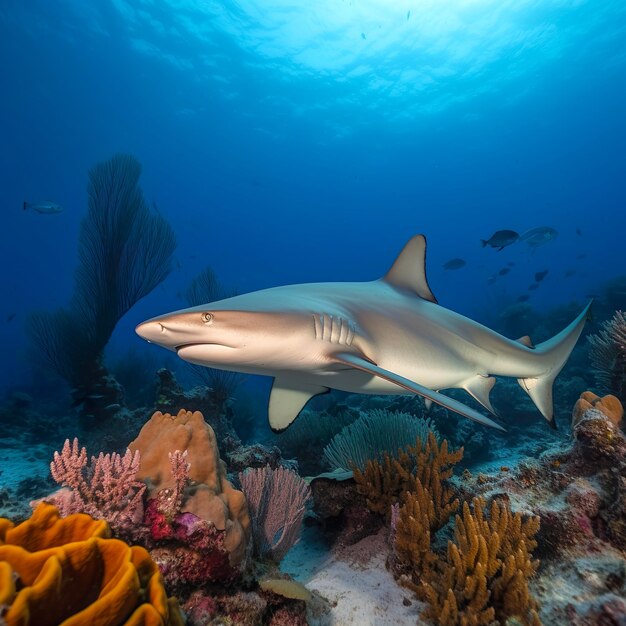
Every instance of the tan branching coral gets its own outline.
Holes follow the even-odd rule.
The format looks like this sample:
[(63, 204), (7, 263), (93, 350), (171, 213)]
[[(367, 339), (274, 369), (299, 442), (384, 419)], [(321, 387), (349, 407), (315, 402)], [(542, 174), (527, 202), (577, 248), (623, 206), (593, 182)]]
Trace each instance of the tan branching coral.
[(445, 524), (458, 507), (458, 501), (453, 501), (453, 489), (445, 482), (452, 474), (454, 465), (460, 461), (463, 455), (463, 448), (449, 452), (447, 439), (440, 444), (433, 433), (429, 432), (427, 440), (424, 445), (418, 437), (415, 446), (409, 447), (395, 458), (386, 454), (381, 462), (374, 460), (367, 463), (364, 473), (354, 467), (354, 477), (359, 493), (365, 496), (368, 507), (374, 512), (389, 515), (391, 506), (405, 501), (407, 493), (418, 493), (418, 482), (422, 488), (426, 489), (432, 502), (433, 510), (429, 524), (433, 528), (439, 528)]
[(511, 617), (524, 626), (536, 626), (540, 625), (537, 603), (530, 594), (528, 582), (538, 568), (538, 561), (532, 559), (531, 553), (536, 546), (534, 537), (539, 528), (539, 518), (533, 517), (523, 520), (519, 513), (513, 514), (507, 505), (494, 500), (491, 505), (488, 518), (484, 513), (484, 500), (475, 498), (471, 508), (465, 501), (462, 516), (456, 515), (455, 542), (449, 541), (446, 555), (438, 560), (435, 566), (423, 571), (420, 580), (413, 579), (411, 586), (415, 586), (419, 597), (428, 604), (421, 617), (435, 621), (440, 626), (486, 626), (494, 623), (505, 624)]

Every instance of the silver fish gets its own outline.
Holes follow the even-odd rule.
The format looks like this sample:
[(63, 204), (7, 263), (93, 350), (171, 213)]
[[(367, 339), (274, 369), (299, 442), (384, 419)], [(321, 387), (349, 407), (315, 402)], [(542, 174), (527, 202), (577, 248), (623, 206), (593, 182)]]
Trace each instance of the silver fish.
[(25, 201), (23, 203), (23, 210), (30, 209), (42, 214), (54, 214), (62, 212), (63, 208), (58, 204), (53, 202), (47, 201), (42, 201), (33, 203), (29, 203)]
[(520, 240), (526, 243), (533, 248), (543, 245), (552, 241), (557, 237), (558, 233), (554, 228), (548, 227), (537, 227), (527, 231), (520, 236)]

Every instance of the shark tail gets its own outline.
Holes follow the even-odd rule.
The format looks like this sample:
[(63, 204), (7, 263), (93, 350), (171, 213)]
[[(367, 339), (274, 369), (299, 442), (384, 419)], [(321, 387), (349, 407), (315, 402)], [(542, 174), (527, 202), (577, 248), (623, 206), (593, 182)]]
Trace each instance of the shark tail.
[(559, 333), (550, 339), (536, 346), (535, 351), (537, 355), (547, 365), (544, 373), (535, 377), (519, 378), (518, 382), (528, 394), (537, 408), (549, 423), (552, 428), (556, 429), (553, 411), (553, 400), (552, 387), (555, 379), (566, 363), (583, 330), (585, 323), (589, 317), (591, 301), (573, 322)]

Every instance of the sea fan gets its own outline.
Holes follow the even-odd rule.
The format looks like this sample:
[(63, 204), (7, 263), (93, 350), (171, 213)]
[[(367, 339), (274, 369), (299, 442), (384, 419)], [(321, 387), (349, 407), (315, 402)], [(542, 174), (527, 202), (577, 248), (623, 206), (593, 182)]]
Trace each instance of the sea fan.
[(604, 322), (599, 333), (588, 337), (590, 348), (590, 356), (596, 380), (597, 385), (605, 391), (615, 394), (622, 402), (626, 402), (626, 318), (623, 311), (616, 311), (612, 319)]

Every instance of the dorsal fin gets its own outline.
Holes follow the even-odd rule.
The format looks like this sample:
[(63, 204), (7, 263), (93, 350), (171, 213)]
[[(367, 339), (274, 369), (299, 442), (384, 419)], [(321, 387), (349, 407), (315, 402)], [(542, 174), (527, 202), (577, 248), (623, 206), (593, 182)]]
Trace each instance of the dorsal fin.
[(390, 269), (384, 277), (383, 280), (399, 288), (410, 290), (420, 297), (434, 303), (438, 303), (430, 288), (427, 281), (425, 268), (426, 238), (422, 235), (416, 235), (408, 241)]
[(516, 340), (519, 343), (529, 348), (533, 349), (536, 347), (535, 346), (530, 337), (531, 336), (525, 335), (527, 336), (523, 336)]

